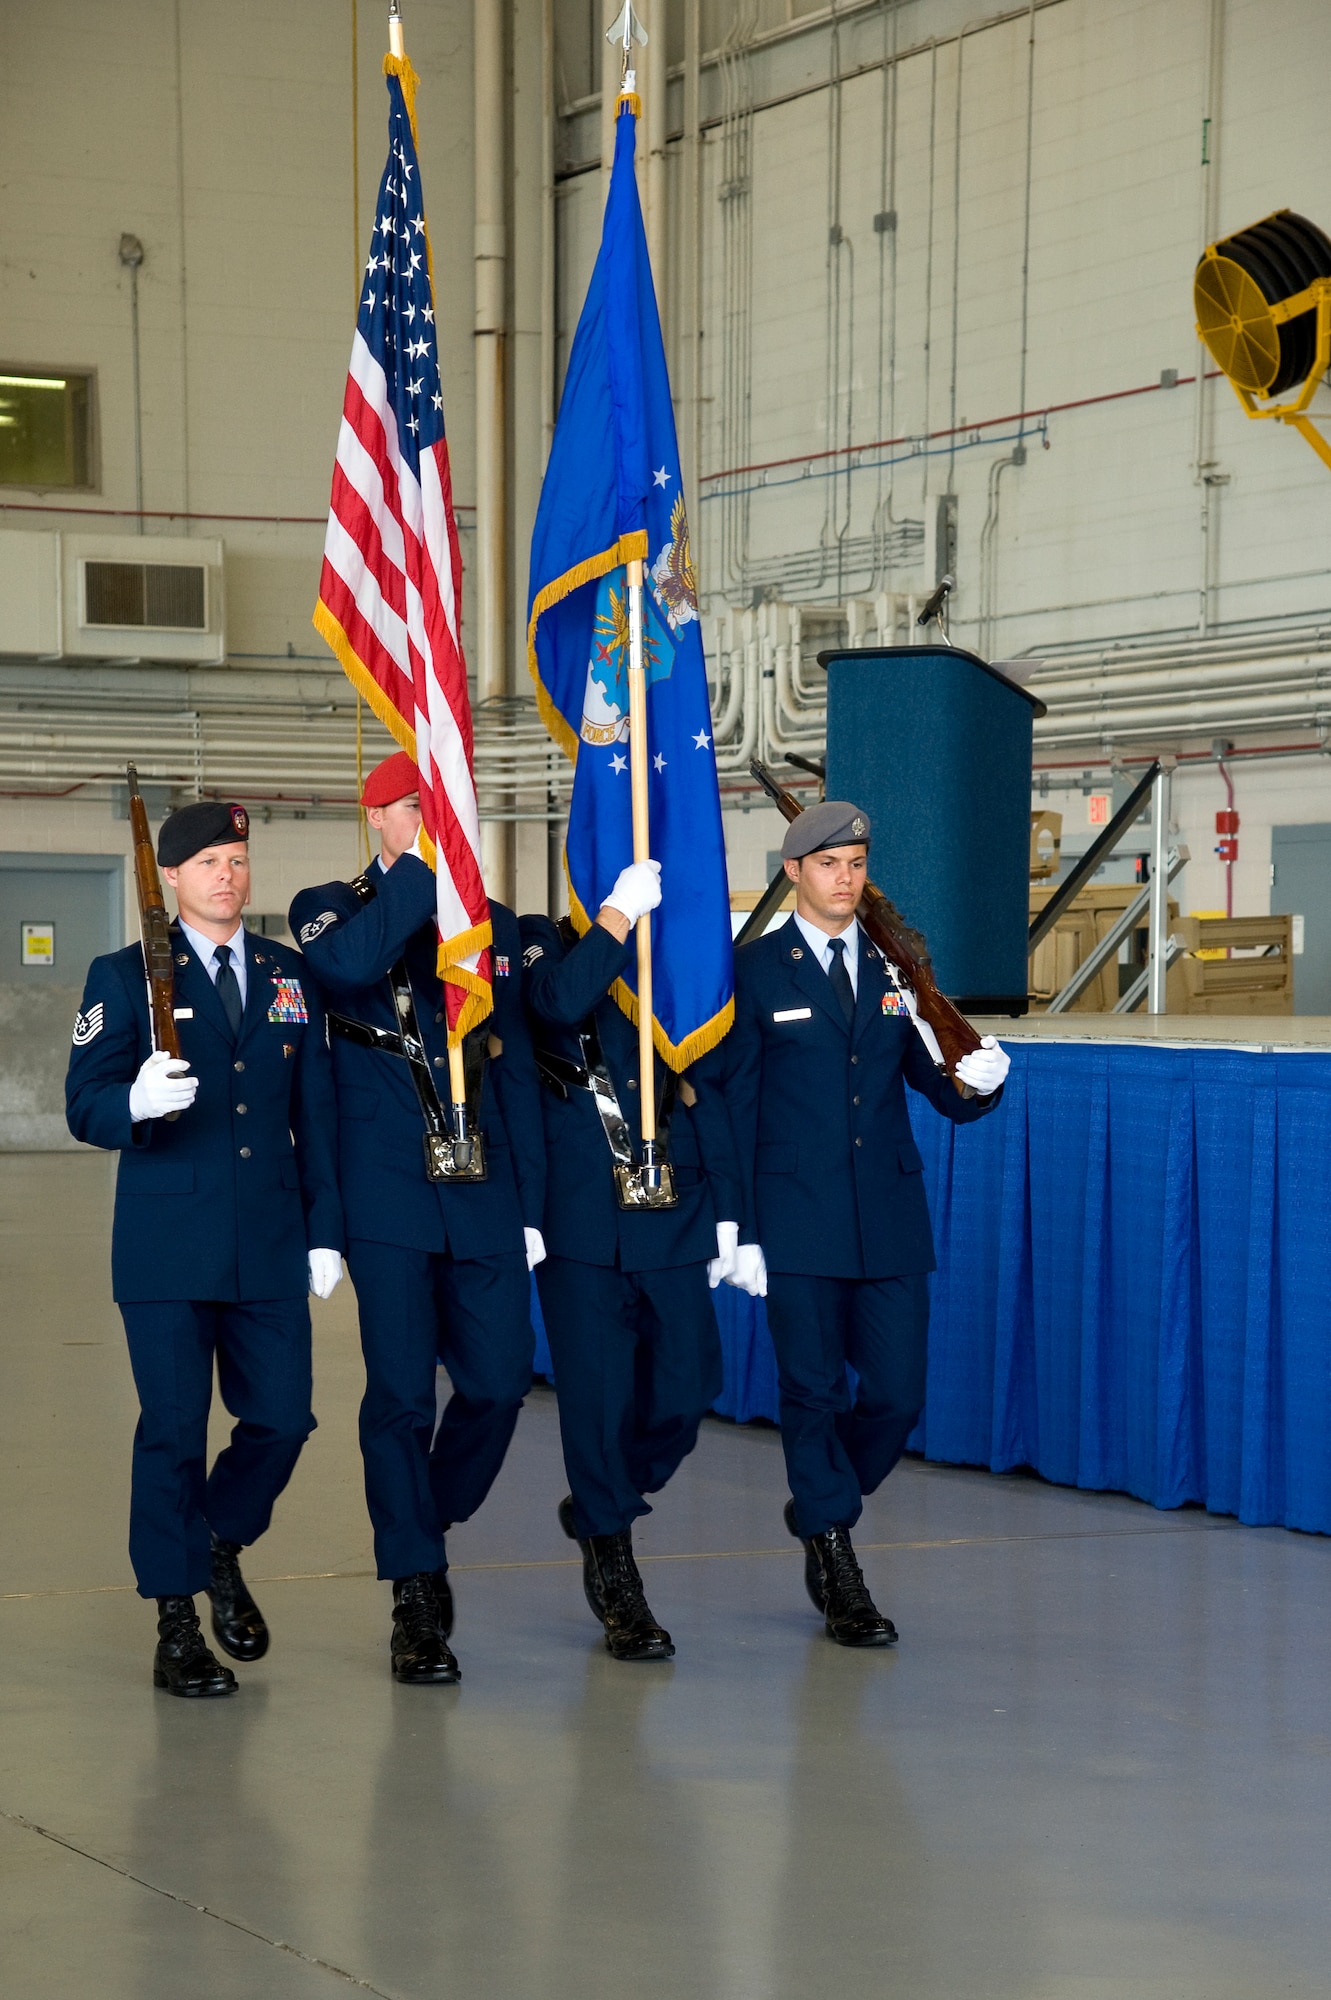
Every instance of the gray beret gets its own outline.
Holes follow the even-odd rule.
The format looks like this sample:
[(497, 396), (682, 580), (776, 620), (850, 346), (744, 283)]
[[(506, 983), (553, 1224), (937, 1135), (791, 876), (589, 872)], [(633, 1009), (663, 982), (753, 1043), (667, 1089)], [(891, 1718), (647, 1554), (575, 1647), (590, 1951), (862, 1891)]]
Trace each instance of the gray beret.
[(200, 801), (183, 806), (172, 813), (162, 822), (157, 843), (158, 864), (167, 867), (177, 867), (207, 847), (248, 842), (249, 822), (245, 806), (232, 802)]
[(781, 849), (782, 859), (800, 859), (814, 852), (855, 843), (869, 844), (870, 822), (868, 815), (848, 801), (826, 800), (805, 810), (789, 824)]

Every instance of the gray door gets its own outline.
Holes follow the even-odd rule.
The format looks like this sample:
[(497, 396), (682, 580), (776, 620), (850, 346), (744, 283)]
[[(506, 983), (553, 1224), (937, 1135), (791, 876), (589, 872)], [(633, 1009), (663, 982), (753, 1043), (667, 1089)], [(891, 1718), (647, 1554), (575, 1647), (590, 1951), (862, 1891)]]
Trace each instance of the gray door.
[(52, 986), (81, 988), (92, 957), (118, 948), (123, 940), (123, 864), (119, 857), (0, 855), (0, 984), (25, 989)]
[[(1296, 1014), (1331, 1016), (1331, 824), (1276, 826), (1272, 830), (1272, 870), (1271, 913), (1302, 917), (1302, 925), (1295, 925), (1295, 955), (1293, 959)], [(1300, 928), (1302, 932), (1302, 953), (1298, 951)]]
[(115, 855), (52, 855), (0, 852), (0, 1151), (57, 1150), (73, 1147), (64, 1119), (64, 1081), (73, 1023), (91, 958), (120, 947), (124, 940), (124, 861)]

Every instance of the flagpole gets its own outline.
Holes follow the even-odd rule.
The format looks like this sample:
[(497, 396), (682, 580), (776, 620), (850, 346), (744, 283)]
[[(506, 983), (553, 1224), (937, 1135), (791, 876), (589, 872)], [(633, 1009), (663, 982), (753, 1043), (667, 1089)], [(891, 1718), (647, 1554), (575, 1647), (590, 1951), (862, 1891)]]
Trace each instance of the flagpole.
[[(629, 693), (630, 761), (633, 858), (636, 864), (650, 858), (648, 743), (643, 628), (643, 560), (634, 558), (627, 565), (629, 608)], [(660, 1183), (660, 1167), (656, 1159), (656, 1095), (654, 1069), (651, 920), (649, 912), (638, 919), (636, 926), (638, 1021), (640, 1084), (640, 1127), (643, 1144), (643, 1174), (645, 1187), (653, 1191)]]
[[(675, 1197), (669, 1171), (657, 1157), (657, 1142), (651, 918), (648, 912), (638, 919), (636, 929), (640, 1103), (639, 1109), (642, 1156), (639, 1191), (649, 1205), (673, 1205)], [(644, 562), (639, 558), (627, 562), (629, 629), (629, 702), (631, 799), (633, 858), (635, 863), (650, 859), (649, 769), (643, 624)], [(618, 119), (625, 98), (634, 98), (635, 75), (631, 64), (634, 39), (644, 46), (648, 38), (634, 15), (631, 0), (627, 0), (606, 38), (621, 47), (620, 103), (615, 110)]]
[[(470, 1136), (467, 1129), (465, 1069), (462, 1046), (450, 1044), (448, 1051), (449, 1082), (455, 1150), (460, 1148), (467, 1152), (468, 1161)], [(388, 20), (390, 55), (397, 60), (405, 60), (404, 32), (399, 0), (389, 0)]]

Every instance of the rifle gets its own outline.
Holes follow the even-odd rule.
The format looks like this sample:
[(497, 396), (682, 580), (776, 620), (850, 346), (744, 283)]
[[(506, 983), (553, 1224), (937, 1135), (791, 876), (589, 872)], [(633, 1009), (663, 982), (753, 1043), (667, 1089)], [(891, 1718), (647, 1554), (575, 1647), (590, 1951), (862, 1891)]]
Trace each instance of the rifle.
[[(981, 1046), (981, 1037), (937, 987), (924, 938), (907, 925), (893, 904), (872, 882), (866, 882), (857, 916), (867, 936), (902, 974), (914, 992), (919, 1015), (932, 1028), (943, 1054), (946, 1071), (960, 1094), (969, 1098), (975, 1092), (956, 1077), (956, 1065), (963, 1057)], [(789, 823), (804, 810), (799, 801), (782, 788), (758, 760), (752, 760), (749, 770)]]
[[(167, 914), (144, 803), (135, 765), (127, 765), (129, 812), (134, 848), (134, 863), (153, 1050), (179, 1058), (181, 1051), (174, 1013), (173, 956)], [(168, 1121), (178, 1119), (178, 1111), (165, 1114)]]

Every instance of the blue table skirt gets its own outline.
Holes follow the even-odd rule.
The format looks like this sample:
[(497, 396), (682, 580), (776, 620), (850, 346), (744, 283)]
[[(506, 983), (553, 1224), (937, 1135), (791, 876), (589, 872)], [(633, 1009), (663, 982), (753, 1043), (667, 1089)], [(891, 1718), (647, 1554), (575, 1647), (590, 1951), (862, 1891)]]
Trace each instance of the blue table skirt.
[[(1005, 1470), (1027, 1464), (1054, 1483), (1126, 1491), (1165, 1509), (1192, 1501), (1243, 1520), (1331, 1533), (1331, 1056), (1095, 1044), (1012, 1044), (1013, 1067), (1002, 1105), (979, 1125), (957, 1129), (913, 1097), (912, 1116), (925, 1167), (939, 1257), (932, 1295), (927, 1407), (910, 1445), (933, 1460)], [(762, 1304), (724, 1286), (715, 1295), (725, 1358), (725, 1387), (717, 1411), (740, 1422), (777, 1416), (775, 1364)], [(538, 1328), (538, 1368), (549, 1369), (543, 1331)]]

